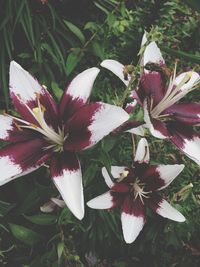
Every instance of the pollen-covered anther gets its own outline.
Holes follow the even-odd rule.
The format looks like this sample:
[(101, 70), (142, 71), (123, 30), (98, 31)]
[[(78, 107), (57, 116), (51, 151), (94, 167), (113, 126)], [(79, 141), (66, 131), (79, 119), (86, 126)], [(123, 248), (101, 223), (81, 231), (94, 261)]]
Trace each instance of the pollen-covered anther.
[(124, 170), (121, 174), (120, 172), (120, 176), (117, 180), (117, 182), (121, 182), (122, 180), (128, 176), (129, 172), (128, 170)]
[(15, 122), (14, 123), (14, 124), (19, 131), (23, 131), (21, 125), (20, 125)]

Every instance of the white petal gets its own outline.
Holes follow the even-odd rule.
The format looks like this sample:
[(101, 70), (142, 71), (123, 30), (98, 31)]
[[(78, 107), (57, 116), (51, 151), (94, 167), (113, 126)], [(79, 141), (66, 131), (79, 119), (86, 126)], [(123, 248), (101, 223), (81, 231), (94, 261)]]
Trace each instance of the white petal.
[(142, 217), (137, 217), (133, 215), (127, 214), (123, 212), (122, 211), (121, 218), (123, 234), (125, 241), (125, 242), (130, 244), (130, 243), (134, 242), (137, 237), (142, 229), (143, 229), (144, 223), (144, 218)]
[(188, 140), (189, 139), (184, 139), (183, 148), (181, 148), (185, 154), (199, 165), (200, 165), (200, 138), (197, 136), (192, 139)]
[(109, 70), (115, 74), (126, 86), (128, 86), (130, 79), (131, 78), (129, 74), (128, 79), (129, 80), (125, 80), (124, 77), (123, 71), (124, 69), (124, 65), (115, 60), (107, 59), (108, 60), (104, 60), (100, 65), (105, 68)]
[(84, 217), (84, 199), (83, 195), (82, 176), (81, 171), (80, 169), (72, 171), (64, 169), (63, 168), (63, 172), (62, 176), (59, 176), (53, 177), (53, 182), (54, 182), (62, 197), (68, 207), (75, 216), (80, 220)]
[(166, 185), (158, 189), (160, 190), (165, 188), (180, 174), (184, 168), (184, 165), (182, 164), (176, 164), (174, 165), (159, 165), (156, 169), (156, 171), (160, 174), (160, 178), (164, 181), (165, 184)]
[(177, 76), (174, 82), (174, 83), (176, 86), (180, 84), (185, 77), (188, 77), (189, 78), (185, 84), (184, 82), (184, 85), (179, 88), (183, 91), (186, 91), (187, 94), (187, 91), (191, 89), (198, 81), (199, 83), (200, 77), (200, 75), (196, 72), (192, 71), (188, 71), (188, 72), (181, 73), (181, 74)]
[(135, 128), (130, 129), (125, 132), (128, 132), (136, 135), (143, 136), (144, 136), (144, 128), (141, 124), (141, 126), (139, 126)]
[(39, 166), (31, 167), (25, 171), (23, 171), (20, 165), (13, 162), (12, 160), (13, 159), (8, 156), (2, 156), (4, 157), (0, 157), (0, 169), (1, 173), (0, 178), (0, 186), (1, 186), (17, 178), (28, 174), (41, 167), (41, 165)]
[(142, 138), (139, 142), (137, 148), (135, 156), (134, 161), (136, 161), (140, 163), (144, 163), (142, 162), (148, 163), (149, 161), (150, 156), (149, 155), (149, 148), (147, 140), (144, 138)]
[(111, 196), (109, 191), (99, 196), (94, 198), (91, 200), (87, 202), (87, 204), (90, 208), (97, 209), (108, 209), (112, 208), (113, 205), (112, 198), (113, 200), (112, 196)]
[(185, 221), (185, 217), (178, 211), (170, 205), (167, 201), (163, 199), (161, 203), (159, 203), (159, 207), (156, 211), (158, 214), (165, 218), (166, 218), (176, 221), (180, 222), (184, 222)]
[(10, 65), (10, 92), (15, 94), (16, 95), (20, 96), (23, 102), (27, 103), (26, 102), (37, 99), (36, 98), (36, 93), (41, 93), (42, 86), (40, 85), (36, 79), (35, 79), (25, 70), (18, 64), (16, 62), (12, 61)]
[(73, 99), (77, 98), (82, 99), (85, 103), (89, 97), (91, 93), (92, 88), (95, 80), (100, 70), (98, 69), (99, 68), (93, 67), (82, 72), (75, 77), (70, 84), (67, 89), (66, 93), (69, 94), (72, 98)]
[(105, 136), (121, 125), (126, 121), (129, 119), (129, 115), (121, 108), (113, 105), (102, 103), (100, 110), (99, 110), (93, 115), (91, 124), (88, 128), (91, 133), (91, 137), (90, 139), (91, 145), (95, 144)]
[[(155, 42), (151, 42), (146, 48), (144, 52), (143, 58), (143, 62), (144, 66), (149, 62), (158, 64), (163, 65), (165, 62), (163, 58), (160, 50)], [(148, 70), (144, 70), (147, 72), (148, 72)]]
[[(120, 178), (120, 176), (124, 171), (127, 168), (123, 166), (111, 166), (111, 173), (114, 179), (115, 178)], [(113, 183), (105, 167), (103, 167), (102, 170), (102, 174), (108, 187), (112, 187), (113, 185)]]
[(9, 138), (9, 131), (12, 131), (13, 129), (13, 119), (8, 116), (0, 115), (0, 139), (5, 140), (8, 138)]

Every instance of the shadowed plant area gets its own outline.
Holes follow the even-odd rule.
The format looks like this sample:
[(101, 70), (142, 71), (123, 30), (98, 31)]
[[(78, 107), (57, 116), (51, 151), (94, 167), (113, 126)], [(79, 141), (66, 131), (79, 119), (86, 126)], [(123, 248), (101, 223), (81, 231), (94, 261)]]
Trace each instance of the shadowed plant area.
[(19, 267), (200, 267), (200, 139), (199, 135), (200, 115), (200, 84), (200, 1), (160, 0), (125, 1), (109, 0), (0, 0), (0, 266)]

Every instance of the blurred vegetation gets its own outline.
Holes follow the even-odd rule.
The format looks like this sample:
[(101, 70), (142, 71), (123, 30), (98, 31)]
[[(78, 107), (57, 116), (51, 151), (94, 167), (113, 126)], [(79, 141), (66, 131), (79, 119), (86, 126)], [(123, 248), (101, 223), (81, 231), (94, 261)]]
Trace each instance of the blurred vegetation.
[[(198, 1), (160, 0), (127, 1), (107, 0), (42, 0), (0, 0), (0, 110), (12, 108), (8, 95), (8, 87), (9, 62), (13, 59), (38, 78), (43, 84), (47, 85), (52, 94), (59, 100), (63, 90), (68, 82), (79, 72), (89, 67), (98, 66), (101, 61), (108, 58), (116, 59), (125, 64), (137, 64), (140, 45), (144, 30), (149, 31), (153, 28), (154, 36), (164, 54), (169, 67), (173, 67), (175, 59), (179, 59), (178, 70), (190, 68), (200, 70), (200, 10)], [(81, 222), (74, 218), (67, 208), (61, 209), (57, 208), (52, 214), (41, 214), (40, 207), (52, 197), (58, 194), (48, 177), (46, 169), (41, 169), (27, 176), (16, 180), (0, 188), (0, 266), (29, 267), (97, 266), (102, 267), (148, 267), (200, 267), (200, 186), (199, 179), (200, 173), (197, 166), (173, 147), (169, 142), (147, 137), (151, 147), (151, 157), (152, 161), (166, 164), (183, 163), (187, 166), (184, 171), (165, 192), (169, 199), (186, 217), (188, 221), (179, 224), (149, 213), (147, 224), (137, 240), (131, 245), (126, 245), (122, 237), (119, 212), (115, 210), (110, 212), (93, 210), (86, 208), (85, 218)], [(130, 135), (124, 134), (106, 138), (93, 148), (80, 154), (82, 163), (85, 198), (86, 201), (106, 190), (106, 186), (101, 175), (101, 168), (105, 165), (128, 165), (131, 161), (132, 152)], [(112, 104), (116, 99), (116, 95), (122, 95), (124, 88), (123, 84), (107, 71), (102, 70), (96, 82), (92, 95), (92, 100), (101, 100)], [(199, 94), (197, 90), (188, 96), (189, 101), (199, 101)], [(180, 194), (180, 190), (191, 183), (194, 187)]]

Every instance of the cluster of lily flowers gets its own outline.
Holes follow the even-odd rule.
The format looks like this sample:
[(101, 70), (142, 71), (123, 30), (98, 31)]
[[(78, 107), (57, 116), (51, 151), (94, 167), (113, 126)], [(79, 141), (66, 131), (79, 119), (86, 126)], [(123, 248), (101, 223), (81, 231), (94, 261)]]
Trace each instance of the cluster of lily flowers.
[[(158, 47), (155, 42), (148, 42), (145, 35), (141, 44), (145, 49), (140, 62), (142, 68), (138, 88), (130, 88), (134, 77), (131, 72), (124, 75), (125, 66), (114, 60), (109, 59), (102, 62), (101, 66), (108, 69), (121, 79), (125, 86), (132, 89), (131, 93), (132, 103), (127, 104), (125, 108), (101, 102), (89, 102), (91, 91), (96, 78), (100, 70), (95, 67), (85, 70), (73, 79), (65, 91), (58, 105), (44, 86), (43, 86), (16, 62), (12, 61), (10, 65), (10, 96), (19, 116), (13, 116), (6, 113), (0, 115), (0, 139), (9, 143), (0, 149), (0, 186), (14, 179), (32, 172), (47, 163), (49, 167), (51, 179), (57, 188), (63, 200), (53, 198), (50, 204), (43, 208), (44, 211), (52, 211), (55, 204), (61, 206), (66, 205), (80, 221), (84, 216), (84, 200), (81, 168), (77, 152), (90, 148), (110, 133), (119, 130), (142, 136), (138, 144), (131, 166), (111, 166), (110, 170), (102, 167), (102, 173), (109, 190), (86, 203), (92, 209), (111, 209), (117, 207), (121, 209), (121, 220), (124, 239), (128, 243), (132, 243), (138, 236), (146, 221), (146, 207), (164, 217), (179, 222), (185, 221), (185, 217), (168, 203), (158, 192), (166, 187), (182, 172), (184, 164), (164, 165), (150, 165), (149, 160), (149, 146), (144, 136), (146, 129), (157, 138), (167, 139), (196, 163), (200, 165), (200, 139), (198, 134), (192, 127), (200, 125), (200, 103), (176, 103), (199, 84), (200, 78), (198, 72), (189, 71), (176, 75), (176, 65), (174, 72), (169, 77), (164, 74), (165, 62)], [(139, 104), (144, 114), (142, 122), (133, 120), (131, 115)], [(151, 65), (156, 68), (144, 68)], [(127, 125), (132, 126), (127, 131)]]

